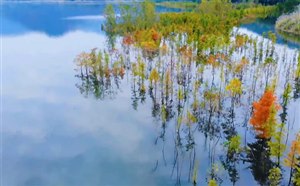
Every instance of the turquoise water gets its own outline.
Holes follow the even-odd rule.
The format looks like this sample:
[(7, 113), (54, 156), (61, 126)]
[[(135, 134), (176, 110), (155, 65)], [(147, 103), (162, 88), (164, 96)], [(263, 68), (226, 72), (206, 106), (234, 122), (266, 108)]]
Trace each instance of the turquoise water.
[[(133, 106), (132, 86), (130, 78), (125, 75), (118, 87), (113, 87), (109, 96), (99, 100), (90, 95), (81, 94), (78, 88), (80, 82), (76, 76), (74, 58), (83, 51), (89, 51), (95, 47), (104, 48), (106, 44), (105, 34), (101, 30), (101, 25), (104, 20), (103, 13), (106, 3), (79, 4), (75, 3), (2, 3), (2, 37), (3, 117), (3, 165), (2, 184), (8, 186), (27, 185), (31, 186), (62, 185), (72, 186), (121, 185), (192, 185), (188, 179), (190, 152), (180, 149), (180, 158), (176, 159), (176, 148), (174, 136), (174, 129), (171, 125), (161, 126), (161, 122), (152, 117), (154, 110), (148, 95), (145, 101), (138, 99), (137, 106)], [(205, 185), (210, 165), (211, 153), (209, 149), (215, 142), (205, 138), (200, 132), (195, 135), (197, 147), (193, 153), (197, 154), (199, 165), (198, 175), (199, 185)], [(239, 166), (240, 178), (237, 184), (244, 186), (257, 184), (248, 168), (249, 164), (240, 162)], [(260, 35), (263, 28), (243, 26), (244, 31)], [(224, 185), (231, 185), (227, 173), (223, 169), (221, 173)], [(299, 99), (291, 103), (294, 112), (299, 111)], [(216, 159), (220, 158), (223, 152), (223, 148), (217, 148), (214, 153), (217, 154)], [(289, 44), (286, 49), (293, 50), (300, 45)], [(159, 11), (168, 11), (160, 8)]]

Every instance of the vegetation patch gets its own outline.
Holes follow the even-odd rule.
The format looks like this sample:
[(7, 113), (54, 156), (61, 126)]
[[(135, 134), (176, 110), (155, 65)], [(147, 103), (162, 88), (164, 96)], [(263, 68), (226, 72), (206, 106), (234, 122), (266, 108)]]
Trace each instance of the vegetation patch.
[(278, 18), (276, 22), (276, 29), (280, 31), (281, 32), (292, 34), (300, 36), (300, 8), (295, 12), (287, 15), (283, 15)]
[[(269, 32), (260, 38), (233, 31), (233, 27), (237, 26), (248, 17), (266, 17), (272, 14), (277, 10), (276, 6), (254, 6), (238, 9), (231, 3), (225, 0), (203, 1), (193, 12), (167, 13), (156, 14), (154, 2), (146, 1), (132, 5), (123, 5), (119, 7), (120, 16), (116, 16), (114, 6), (108, 5), (106, 9), (106, 23), (102, 26), (108, 36), (109, 46), (101, 50), (94, 49), (88, 53), (80, 53), (76, 59), (78, 84), (75, 84), (84, 96), (93, 96), (97, 99), (114, 98), (120, 90), (120, 85), (125, 78), (130, 83), (133, 109), (136, 110), (147, 101), (151, 104), (151, 114), (154, 120), (161, 123), (161, 128), (157, 140), (166, 140), (166, 130), (174, 129), (175, 150), (172, 175), (177, 175), (176, 182), (180, 184), (181, 170), (173, 168), (188, 166), (189, 171), (187, 180), (197, 185), (199, 166), (202, 166), (195, 149), (199, 140), (195, 137), (201, 132), (209, 144), (209, 164), (206, 179), (207, 185), (222, 185), (221, 169), (227, 171), (231, 182), (235, 185), (240, 178), (238, 164), (245, 164), (259, 185), (298, 184), (300, 176), (300, 134), (296, 135), (291, 145), (287, 147), (287, 138), (289, 134), (288, 105), (292, 100), (300, 97), (300, 56), (298, 50), (282, 51), (276, 48), (276, 34)], [(224, 152), (218, 157), (215, 153), (219, 148)], [(244, 136), (250, 128), (250, 137)], [(289, 176), (283, 173), (289, 169)], [(290, 178), (287, 183), (285, 177)]]
[(164, 2), (156, 3), (156, 5), (165, 7), (170, 8), (186, 9), (190, 9), (191, 10), (196, 8), (199, 4), (200, 3), (192, 2), (182, 2), (166, 1)]

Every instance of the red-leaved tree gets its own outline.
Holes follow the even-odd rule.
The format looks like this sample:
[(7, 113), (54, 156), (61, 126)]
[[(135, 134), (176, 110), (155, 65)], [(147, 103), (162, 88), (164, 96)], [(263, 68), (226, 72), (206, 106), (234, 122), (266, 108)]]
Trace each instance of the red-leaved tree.
[(259, 137), (264, 138), (270, 138), (273, 131), (277, 123), (276, 114), (280, 107), (277, 103), (277, 99), (272, 90), (266, 90), (264, 94), (262, 96), (259, 101), (253, 103), (253, 107), (254, 111), (251, 119), (250, 120), (250, 124), (253, 126), (257, 133)]

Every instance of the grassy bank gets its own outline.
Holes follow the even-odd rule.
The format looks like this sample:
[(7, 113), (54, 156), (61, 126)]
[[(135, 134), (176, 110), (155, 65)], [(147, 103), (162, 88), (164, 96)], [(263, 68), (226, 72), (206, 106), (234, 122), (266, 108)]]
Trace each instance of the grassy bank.
[(297, 35), (299, 35), (300, 37), (300, 10), (297, 11), (291, 14), (285, 15), (280, 16), (276, 22), (276, 29), (281, 32), (286, 33)]
[[(250, 2), (242, 3), (244, 2), (236, 3), (232, 3), (233, 8), (236, 10), (240, 11), (245, 12), (248, 14), (250, 13), (248, 12), (252, 12), (255, 14), (248, 16), (254, 18), (255, 16), (256, 11), (260, 11), (258, 12), (260, 15), (263, 13), (267, 13), (269, 17), (279, 17), (280, 15), (289, 13), (293, 12), (300, 3), (300, 0), (286, 0), (286, 1), (278, 3), (274, 5), (263, 5), (258, 3)], [(177, 8), (183, 10), (193, 10), (197, 11), (197, 10), (201, 4), (209, 2), (212, 3), (221, 3), (226, 4), (226, 1), (218, 0), (213, 2), (207, 1), (202, 1), (202, 3), (190, 2), (189, 2), (168, 1), (156, 3), (156, 5), (165, 7), (170, 8)]]
[(157, 6), (161, 6), (169, 8), (187, 9), (195, 9), (199, 4), (200, 3), (190, 2), (183, 2), (167, 1), (169, 2), (164, 2), (156, 3)]

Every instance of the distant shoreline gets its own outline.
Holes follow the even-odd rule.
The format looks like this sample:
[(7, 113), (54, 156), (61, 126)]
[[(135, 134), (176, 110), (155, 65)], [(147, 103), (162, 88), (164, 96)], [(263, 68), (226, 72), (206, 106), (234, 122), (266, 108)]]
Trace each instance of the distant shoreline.
[[(7, 3), (36, 3), (43, 4), (41, 3), (47, 4), (51, 3), (68, 4), (109, 4), (114, 4), (123, 3), (121, 2), (128, 3), (133, 1), (131, 0), (121, 0), (123, 1), (117, 0), (100, 0), (102, 1), (96, 0), (2, 0), (1, 2), (0, 0), (0, 4)], [(137, 0), (134, 2), (139, 2), (142, 0)]]

